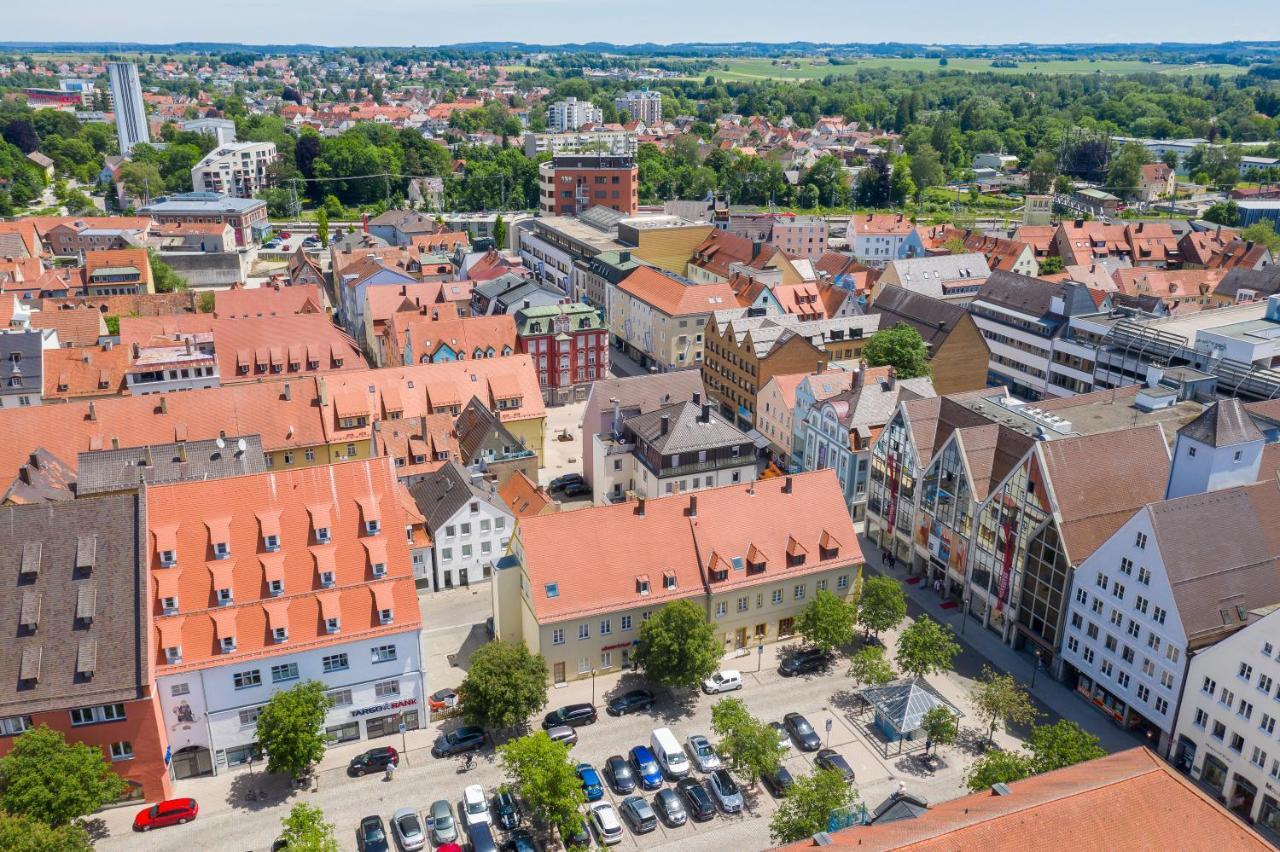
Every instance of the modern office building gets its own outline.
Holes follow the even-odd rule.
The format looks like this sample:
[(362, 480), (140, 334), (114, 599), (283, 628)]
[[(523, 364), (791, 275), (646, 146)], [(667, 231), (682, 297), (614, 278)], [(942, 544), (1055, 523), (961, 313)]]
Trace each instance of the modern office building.
[(115, 117), (120, 154), (127, 156), (137, 143), (150, 143), (149, 131), (141, 87), (136, 65), (128, 62), (109, 62), (106, 67), (115, 108)]
[(539, 215), (571, 216), (584, 212), (592, 206), (602, 206), (627, 215), (635, 215), (638, 207), (638, 170), (633, 157), (585, 154), (556, 156), (539, 166)]

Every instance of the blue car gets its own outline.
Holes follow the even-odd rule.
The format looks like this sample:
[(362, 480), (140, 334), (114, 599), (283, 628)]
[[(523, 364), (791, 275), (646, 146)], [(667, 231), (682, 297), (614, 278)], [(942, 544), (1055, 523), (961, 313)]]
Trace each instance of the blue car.
[(602, 798), (604, 794), (603, 784), (599, 775), (592, 765), (588, 763), (580, 763), (576, 768), (588, 802), (596, 801)]
[(651, 750), (645, 746), (638, 746), (631, 749), (629, 753), (629, 761), (633, 769), (640, 780), (640, 784), (643, 789), (650, 790), (658, 789), (662, 785), (663, 777), (657, 762)]

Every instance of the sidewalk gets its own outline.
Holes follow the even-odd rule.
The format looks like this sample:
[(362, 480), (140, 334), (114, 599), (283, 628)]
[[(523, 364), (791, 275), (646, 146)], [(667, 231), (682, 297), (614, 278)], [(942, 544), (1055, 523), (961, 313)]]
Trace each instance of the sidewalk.
[(1026, 657), (1000, 640), (998, 636), (982, 627), (979, 621), (971, 618), (961, 634), (963, 616), (961, 608), (944, 609), (937, 593), (924, 582), (907, 585), (905, 567), (888, 568), (881, 560), (879, 550), (873, 542), (860, 535), (860, 544), (871, 573), (892, 577), (900, 581), (908, 601), (910, 618), (923, 613), (937, 621), (951, 626), (961, 647), (988, 662), (992, 668), (1015, 677), (1047, 714), (1040, 722), (1052, 723), (1057, 717), (1075, 722), (1098, 738), (1102, 747), (1111, 752), (1148, 744), (1145, 738), (1120, 728), (1088, 704), (1074, 691), (1052, 677), (1048, 671), (1042, 670), (1035, 675), (1035, 685), (1031, 685), (1033, 665)]

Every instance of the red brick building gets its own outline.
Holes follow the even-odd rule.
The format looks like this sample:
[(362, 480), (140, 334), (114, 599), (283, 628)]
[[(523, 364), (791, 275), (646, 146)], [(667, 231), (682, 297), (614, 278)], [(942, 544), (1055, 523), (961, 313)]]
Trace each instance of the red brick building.
[(638, 170), (632, 157), (594, 154), (556, 156), (539, 166), (539, 211), (541, 215), (575, 216), (593, 206), (603, 206), (628, 215), (636, 214), (638, 207)]
[(564, 300), (560, 304), (528, 307), (517, 310), (514, 314), (519, 351), (530, 355), (538, 372), (540, 387), (549, 399), (558, 396), (570, 399), (575, 387), (589, 387), (591, 383), (609, 376), (609, 354), (608, 331), (595, 308), (587, 304)]

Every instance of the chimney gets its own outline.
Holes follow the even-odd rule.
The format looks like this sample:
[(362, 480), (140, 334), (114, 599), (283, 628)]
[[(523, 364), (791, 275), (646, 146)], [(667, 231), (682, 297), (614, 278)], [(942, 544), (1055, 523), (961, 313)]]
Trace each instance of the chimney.
[(524, 309), (528, 309), (531, 308), (531, 301), (527, 299), (523, 301), (523, 305)]
[(711, 408), (711, 403), (701, 403), (701, 410), (700, 421), (704, 423), (709, 423)]
[(697, 518), (697, 499), (696, 495), (690, 495), (688, 512), (688, 516), (692, 518)]
[(611, 427), (611, 432), (616, 433), (618, 432), (620, 425), (620, 400), (617, 398), (611, 398), (610, 401), (613, 406), (613, 413)]
[(644, 497), (638, 497), (635, 513), (637, 516), (644, 517), (645, 515), (645, 505), (646, 501)]
[(886, 385), (887, 389), (891, 390), (895, 388), (897, 375), (896, 374), (896, 368), (890, 366), (887, 373)]
[(291, 391), (291, 386), (289, 382), (285, 382), (283, 388), (283, 397), (285, 401), (290, 401), (292, 396)]
[(186, 446), (185, 441), (180, 441), (177, 448), (179, 461), (182, 463), (186, 463), (188, 459), (187, 458)]
[(30, 485), (32, 479), (30, 469), (25, 465), (19, 468), (19, 478), (22, 483)]
[(90, 400), (88, 408), (88, 419), (91, 421), (96, 421), (97, 419), (95, 402), (91, 401)]
[(787, 494), (791, 494), (793, 490), (793, 476), (786, 476), (781, 493)]
[(670, 419), (669, 415), (662, 415), (660, 419), (660, 435), (665, 435), (669, 432)]
[(41, 465), (39, 455), (34, 452), (29, 455), (28, 467), (29, 466), (34, 469), (40, 469)]
[(187, 337), (185, 341), (185, 350), (188, 355), (193, 354), (193, 342), (191, 337)]
[(162, 395), (159, 400), (159, 413), (163, 414), (167, 414), (167, 398)]
[(321, 376), (316, 377), (318, 397), (318, 401), (321, 406), (327, 405), (327, 387), (325, 378)]
[(1137, 226), (1136, 231), (1138, 233), (1142, 233), (1145, 223), (1140, 221)]
[(763, 249), (763, 242), (758, 240), (752, 242), (752, 250), (751, 259), (753, 260), (758, 257)]
[(140, 357), (140, 346), (138, 342), (134, 342), (132, 345), (132, 356), (135, 360)]
[(111, 446), (113, 450), (119, 450), (120, 446), (119, 438), (116, 436), (111, 437)]
[(1074, 227), (1078, 228), (1082, 228), (1084, 224), (1084, 218), (1079, 218), (1074, 221)]
[(145, 467), (153, 467), (153, 459), (151, 447), (149, 445), (144, 448), (144, 459), (143, 463)]
[(692, 402), (697, 405), (701, 403), (701, 396), (700, 392), (695, 391), (692, 395)]

